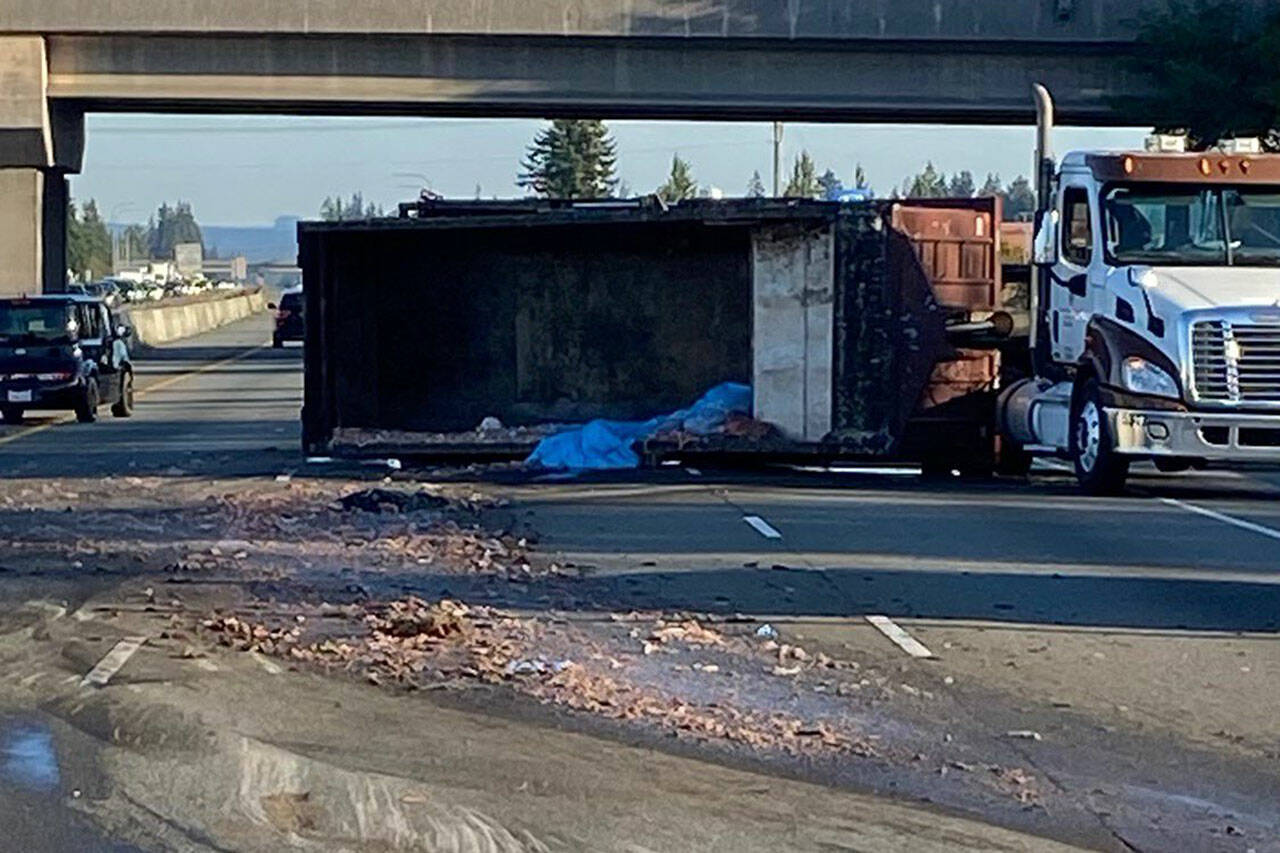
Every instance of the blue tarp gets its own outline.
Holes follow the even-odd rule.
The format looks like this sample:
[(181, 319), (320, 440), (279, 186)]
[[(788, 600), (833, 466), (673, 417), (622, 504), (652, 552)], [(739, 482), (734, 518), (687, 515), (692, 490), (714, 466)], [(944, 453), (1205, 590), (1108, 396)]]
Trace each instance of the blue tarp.
[(554, 469), (609, 469), (638, 467), (641, 459), (631, 447), (634, 443), (662, 432), (678, 430), (700, 435), (710, 434), (720, 430), (730, 412), (751, 413), (752, 394), (750, 386), (738, 383), (725, 382), (712, 388), (690, 407), (642, 422), (634, 421), (593, 420), (582, 426), (544, 438), (525, 461), (526, 466)]

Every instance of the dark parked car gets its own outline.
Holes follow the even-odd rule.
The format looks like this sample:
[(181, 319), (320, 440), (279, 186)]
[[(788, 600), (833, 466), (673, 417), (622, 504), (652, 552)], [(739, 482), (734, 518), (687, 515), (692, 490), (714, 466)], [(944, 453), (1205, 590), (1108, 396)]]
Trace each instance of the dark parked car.
[(0, 415), (6, 423), (20, 423), (28, 409), (72, 409), (80, 422), (93, 422), (101, 405), (110, 403), (113, 416), (128, 417), (133, 409), (133, 370), (127, 343), (131, 331), (119, 321), (100, 298), (74, 294), (61, 294), (0, 299)]
[(285, 341), (304, 341), (303, 295), (301, 291), (296, 290), (283, 293), (278, 307), (275, 303), (269, 303), (268, 307), (275, 310), (275, 329), (273, 333), (273, 347), (278, 348), (283, 347)]

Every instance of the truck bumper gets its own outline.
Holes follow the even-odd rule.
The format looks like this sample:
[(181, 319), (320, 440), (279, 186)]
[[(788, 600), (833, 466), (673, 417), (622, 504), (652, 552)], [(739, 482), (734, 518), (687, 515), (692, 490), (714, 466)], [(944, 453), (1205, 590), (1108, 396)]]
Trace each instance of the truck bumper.
[(1169, 456), (1202, 458), (1211, 460), (1280, 462), (1280, 415), (1182, 412), (1127, 409), (1106, 409), (1117, 453), (1141, 456)]

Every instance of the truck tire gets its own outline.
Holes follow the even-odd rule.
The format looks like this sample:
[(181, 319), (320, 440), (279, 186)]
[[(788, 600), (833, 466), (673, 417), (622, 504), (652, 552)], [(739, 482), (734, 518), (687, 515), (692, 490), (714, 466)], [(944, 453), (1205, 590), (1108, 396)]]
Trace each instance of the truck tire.
[(134, 398), (133, 375), (131, 370), (124, 370), (121, 375), (120, 398), (111, 406), (111, 412), (114, 417), (121, 418), (126, 418), (131, 416), (133, 412)]
[(0, 418), (7, 424), (18, 425), (22, 423), (24, 418), (24, 408), (17, 406), (4, 406), (0, 411)]
[(77, 421), (84, 423), (90, 423), (97, 420), (97, 409), (100, 403), (98, 384), (96, 378), (89, 377), (86, 382), (80, 398), (76, 403), (74, 409)]
[(1096, 379), (1088, 378), (1073, 396), (1069, 436), (1070, 452), (1076, 477), (1083, 491), (1092, 495), (1115, 495), (1123, 491), (1129, 468), (1129, 459), (1114, 451), (1114, 440), (1106, 420)]

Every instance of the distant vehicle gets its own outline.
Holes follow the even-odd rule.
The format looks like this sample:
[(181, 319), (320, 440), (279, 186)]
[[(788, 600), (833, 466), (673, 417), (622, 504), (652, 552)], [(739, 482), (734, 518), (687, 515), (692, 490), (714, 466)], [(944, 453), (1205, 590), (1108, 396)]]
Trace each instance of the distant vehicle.
[(278, 306), (274, 303), (268, 303), (268, 308), (275, 310), (275, 329), (273, 333), (273, 347), (278, 348), (283, 347), (285, 341), (304, 341), (303, 295), (300, 290), (284, 292)]
[(134, 397), (132, 364), (127, 342), (132, 332), (115, 317), (102, 299), (76, 293), (0, 299), (0, 415), (6, 423), (21, 423), (28, 409), (72, 409), (80, 422), (93, 422), (102, 404), (110, 404), (113, 416), (126, 418), (132, 414)]
[[(116, 281), (109, 278), (87, 284), (82, 286), (82, 290), (85, 294), (102, 298), (109, 308), (119, 303), (121, 291)], [(69, 287), (69, 292), (73, 292)]]

